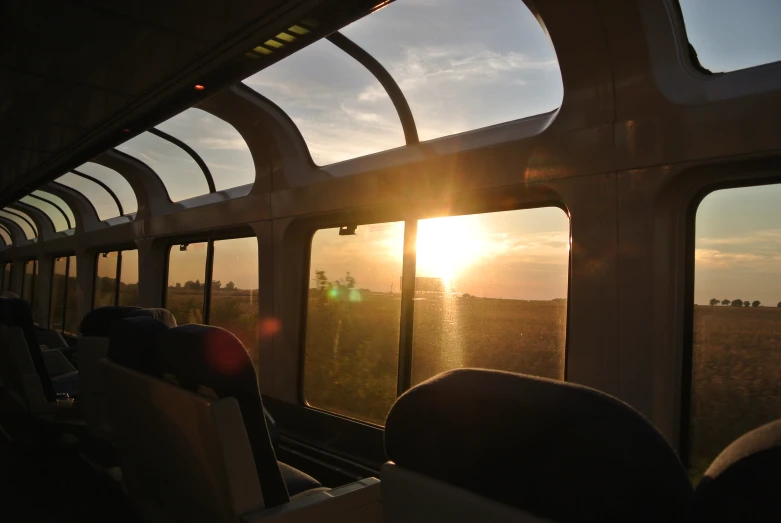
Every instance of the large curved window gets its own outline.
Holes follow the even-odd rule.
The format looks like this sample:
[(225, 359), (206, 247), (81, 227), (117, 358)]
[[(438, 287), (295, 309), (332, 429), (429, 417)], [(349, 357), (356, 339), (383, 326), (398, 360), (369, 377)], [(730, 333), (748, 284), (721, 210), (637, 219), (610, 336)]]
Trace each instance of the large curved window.
[(255, 179), (255, 168), (251, 153), (244, 139), (232, 125), (201, 109), (191, 108), (156, 126), (162, 131), (180, 140), (189, 146), (201, 157), (208, 167), (218, 191), (253, 183)]
[(781, 3), (777, 0), (745, 0), (739, 2), (735, 0), (679, 0), (689, 42), (696, 52), (699, 64), (712, 72), (728, 72), (766, 64), (781, 60), (781, 32), (778, 28), (778, 23), (781, 18)]
[(0, 239), (1, 237), (3, 241), (5, 245), (5, 246), (9, 246), (9, 247), (13, 245), (12, 239), (9, 231), (2, 226), (0, 226)]
[(148, 132), (144, 132), (117, 147), (118, 150), (134, 157), (148, 166), (158, 175), (165, 187), (171, 200), (176, 202), (209, 193), (209, 188), (202, 170), (191, 156), (178, 146), (165, 139)]
[(83, 195), (93, 206), (100, 220), (106, 220), (120, 215), (120, 210), (113, 198), (105, 189), (93, 181), (73, 173), (67, 173), (54, 181), (72, 189)]
[[(563, 85), (554, 49), (544, 30), (522, 0), (429, 0), (422, 2), (399, 0), (343, 29), (343, 33), (381, 62), (394, 78), (407, 98), (416, 121), (420, 140), (427, 140), (514, 120), (554, 110), (560, 106), (563, 98)], [(365, 90), (361, 97), (380, 96), (375, 90)]]
[(82, 165), (75, 170), (79, 172), (96, 179), (105, 184), (114, 194), (120, 202), (122, 206), (122, 211), (125, 215), (137, 212), (137, 202), (135, 194), (130, 184), (124, 177), (114, 170), (96, 163), (89, 162)]
[(28, 195), (20, 199), (20, 201), (25, 204), (36, 208), (45, 214), (52, 223), (56, 232), (58, 232), (69, 229), (66, 219), (64, 214), (57, 209), (54, 205), (46, 201), (34, 198)]
[(76, 228), (76, 218), (69, 205), (59, 197), (53, 194), (40, 190), (36, 190), (30, 194), (44, 200), (54, 205), (66, 216), (71, 228)]
[(5, 208), (5, 209), (0, 210), (0, 216), (12, 221), (20, 227), (24, 233), (27, 239), (34, 239), (37, 237), (38, 233), (33, 221), (28, 215), (18, 210)]
[(377, 79), (357, 61), (326, 40), (321, 40), (244, 80), (247, 85), (279, 106), (295, 123), (307, 144), (313, 161), (319, 165), (326, 165), (402, 146), (405, 142), (399, 117), (388, 95)]

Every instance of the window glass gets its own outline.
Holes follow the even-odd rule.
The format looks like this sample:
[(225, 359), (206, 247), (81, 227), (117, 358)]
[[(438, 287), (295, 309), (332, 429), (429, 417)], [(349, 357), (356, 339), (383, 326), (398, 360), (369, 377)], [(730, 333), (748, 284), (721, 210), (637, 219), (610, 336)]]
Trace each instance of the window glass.
[(206, 280), (205, 273), (207, 254), (207, 242), (187, 244), (186, 250), (181, 250), (179, 245), (172, 245), (169, 252), (168, 269), (168, 283), (165, 306), (175, 317), (178, 324), (203, 323), (204, 285)]
[(236, 129), (229, 123), (205, 111), (195, 108), (190, 108), (157, 126), (157, 128), (181, 140), (193, 149), (206, 163), (214, 180), (217, 191), (253, 183), (255, 179), (255, 167), (249, 147)]
[(147, 131), (116, 147), (121, 151), (134, 157), (148, 166), (158, 175), (165, 187), (171, 200), (176, 202), (209, 193), (208, 185), (201, 169), (192, 157), (185, 151), (176, 145)]
[(96, 183), (90, 180), (72, 173), (67, 173), (54, 181), (63, 185), (67, 186), (83, 195), (93, 206), (100, 220), (106, 220), (120, 215), (119, 210), (116, 203), (108, 192)]
[(125, 250), (121, 252), (120, 292), (118, 301), (118, 305), (127, 306), (138, 306), (139, 300), (139, 292), (138, 285), (139, 279), (138, 250)]
[(63, 331), (63, 323), (67, 275), (67, 270), (68, 256), (63, 256), (55, 259), (53, 266), (53, 271), (50, 310), (50, 328), (54, 330)]
[(215, 241), (212, 275), (212, 291), (209, 309), (209, 324), (219, 326), (230, 331), (239, 338), (253, 357), (257, 359), (258, 337), (258, 306), (257, 302), (258, 282), (258, 243), (255, 237)]
[(413, 342), (412, 381), (413, 385), (450, 369), (466, 367), (486, 368), (534, 375), (554, 379), (563, 379), (564, 371), (569, 255), (569, 219), (560, 208), (541, 208), (420, 220), (418, 227)]
[[(736, 438), (760, 425), (781, 417), (781, 382), (778, 378), (778, 370), (781, 366), (781, 266), (778, 261), (781, 257), (781, 184), (715, 191), (705, 198), (698, 208), (696, 220), (691, 409), (690, 466), (696, 480), (718, 454)], [(736, 214), (729, 209), (741, 209)]]
[(402, 274), (402, 262), (404, 227), (402, 222), (358, 226), (354, 235), (341, 236), (338, 228), (318, 230), (312, 238), (308, 292), (304, 378), (304, 396), (311, 406), (381, 425), (396, 398), (401, 300), (399, 281)]
[(315, 165), (326, 165), (405, 145), (405, 142), (399, 118), (387, 93), (374, 76), (359, 63), (327, 40), (320, 40), (246, 79), (245, 83), (280, 107), (293, 121), (303, 136)]
[(25, 204), (29, 205), (36, 208), (45, 214), (51, 222), (56, 232), (60, 232), (69, 228), (66, 221), (64, 214), (51, 204), (47, 202), (28, 196), (24, 196), (20, 201)]
[(38, 264), (37, 260), (29, 260), (25, 262), (25, 269), (22, 293), (22, 298), (28, 301), (31, 308), (33, 320), (35, 324), (40, 323), (40, 316), (38, 311), (38, 307), (35, 306), (36, 302), (37, 283), (38, 273)]
[(1, 291), (11, 291), (11, 276), (13, 263), (3, 263), (2, 287)]
[(689, 42), (697, 53), (697, 57), (701, 65), (712, 72), (727, 72), (770, 63), (781, 60), (781, 33), (778, 29), (778, 22), (781, 18), (781, 3), (777, 0), (679, 0)]
[[(34, 221), (26, 215), (14, 209), (9, 211), (3, 208), (0, 212), (0, 216), (12, 221), (20, 227), (28, 240), (37, 238), (37, 228), (34, 228)], [(24, 216), (26, 220), (21, 218), (20, 215)]]
[(34, 191), (30, 193), (46, 200), (58, 206), (67, 216), (70, 223), (70, 228), (74, 228), (76, 225), (76, 221), (75, 216), (72, 211), (69, 205), (63, 200), (59, 197), (53, 194), (43, 191)]
[[(522, 0), (433, 0), (421, 1), (399, 0), (347, 27), (342, 32), (382, 63), (399, 85), (413, 112), (421, 140), (428, 140), (518, 119), (550, 111), (560, 107), (563, 97), (563, 86), (555, 51), (543, 28)], [(379, 85), (361, 92), (361, 97), (370, 98), (379, 95)]]
[(9, 233), (4, 227), (0, 227), (0, 236), (7, 247), (8, 246), (12, 246), (13, 244), (12, 239)]
[(120, 174), (114, 170), (91, 161), (80, 166), (76, 170), (87, 175), (91, 176), (107, 185), (120, 201), (123, 208), (124, 214), (130, 214), (137, 211), (137, 202), (134, 191), (128, 181)]
[(116, 283), (119, 255), (118, 251), (102, 253), (97, 255), (96, 272), (96, 278), (94, 288), (93, 308), (105, 306), (113, 306), (116, 302)]
[(65, 315), (63, 332), (76, 336), (78, 336), (80, 320), (77, 313), (77, 300), (80, 293), (77, 281), (77, 262), (75, 256), (70, 256), (69, 261), (67, 283), (65, 302)]

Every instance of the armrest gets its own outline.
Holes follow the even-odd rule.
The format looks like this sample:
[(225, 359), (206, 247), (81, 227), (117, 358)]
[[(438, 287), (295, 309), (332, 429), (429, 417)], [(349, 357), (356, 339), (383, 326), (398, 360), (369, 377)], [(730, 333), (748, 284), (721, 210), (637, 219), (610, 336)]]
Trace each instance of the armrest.
[(380, 482), (377, 478), (367, 478), (362, 480), (329, 490), (308, 495), (304, 493), (287, 503), (283, 505), (250, 513), (242, 517), (242, 523), (258, 523), (262, 522), (285, 523), (302, 523), (329, 522), (350, 523), (382, 523), (382, 512)]

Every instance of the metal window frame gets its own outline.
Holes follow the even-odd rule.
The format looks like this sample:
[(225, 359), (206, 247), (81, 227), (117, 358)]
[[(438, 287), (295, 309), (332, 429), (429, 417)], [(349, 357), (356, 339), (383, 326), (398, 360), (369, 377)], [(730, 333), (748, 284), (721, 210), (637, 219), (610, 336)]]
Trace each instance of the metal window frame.
[(118, 216), (124, 216), (124, 211), (121, 203), (119, 199), (112, 189), (106, 184), (100, 180), (75, 169), (74, 169), (69, 172), (82, 178), (86, 179), (95, 183), (104, 189), (110, 196), (114, 201), (117, 206), (118, 212), (119, 212)]
[(209, 188), (209, 193), (217, 192), (213, 177), (206, 163), (197, 152), (183, 141), (169, 134), (154, 127), (152, 127), (146, 131), (152, 134), (167, 141), (185, 151), (196, 163), (200, 168)]
[[(13, 209), (25, 213), (34, 221), (35, 221), (34, 215), (37, 213), (44, 215), (54, 231), (56, 232), (56, 228), (52, 219), (46, 212), (32, 205), (23, 202), (20, 200), (10, 204), (6, 207), (15, 206), (21, 207), (18, 209)], [(40, 236), (40, 233), (37, 235)]]
[[(27, 196), (40, 201), (50, 204), (60, 212), (64, 218), (69, 230), (75, 226), (70, 222), (70, 219), (63, 209), (58, 204), (53, 201), (43, 197), (31, 193), (27, 195)], [(55, 229), (56, 232), (56, 226)]]
[(2, 223), (0, 223), (0, 229), (2, 229), (8, 236), (11, 242), (11, 243), (5, 246), (9, 247), (13, 246), (13, 235), (9, 229)]
[[(22, 220), (28, 225), (30, 226), (34, 233), (33, 238), (27, 238), (25, 239), (32, 240), (37, 240), (39, 236), (39, 232), (36, 226), (31, 222), (29, 217), (25, 217), (21, 212), (13, 209), (8, 206), (1, 208), (0, 210), (8, 213), (13, 215)], [(23, 232), (26, 237), (26, 233)]]
[[(76, 194), (81, 198), (85, 200), (92, 210), (93, 211), (98, 222), (102, 222), (101, 221), (94, 203), (81, 192), (71, 187), (56, 181), (54, 180), (48, 183), (55, 186), (55, 188), (68, 192), (69, 191)], [(70, 212), (73, 212), (72, 208)], [(76, 213), (74, 213), (75, 218)]]

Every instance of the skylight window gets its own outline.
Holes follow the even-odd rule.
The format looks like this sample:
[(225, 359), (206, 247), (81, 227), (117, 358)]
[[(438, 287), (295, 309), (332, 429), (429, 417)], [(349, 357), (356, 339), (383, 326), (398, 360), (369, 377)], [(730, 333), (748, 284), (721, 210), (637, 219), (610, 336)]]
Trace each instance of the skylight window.
[(148, 166), (158, 175), (165, 187), (171, 200), (176, 202), (209, 193), (209, 188), (202, 170), (191, 156), (181, 148), (167, 140), (149, 132), (145, 132), (116, 147), (121, 151), (134, 157)]
[(161, 130), (182, 141), (192, 148), (205, 162), (214, 180), (217, 191), (254, 183), (255, 179), (255, 167), (249, 147), (236, 129), (229, 123), (205, 111), (195, 108), (191, 108), (156, 126)]
[(0, 226), (0, 239), (1, 237), (3, 241), (5, 245), (6, 246), (12, 246), (13, 244), (9, 231), (3, 226)]
[(67, 217), (71, 228), (76, 228), (76, 219), (69, 205), (59, 197), (53, 194), (39, 190), (31, 192), (32, 195), (45, 200), (58, 207)]
[(303, 136), (315, 165), (326, 165), (402, 146), (405, 142), (399, 117), (386, 91), (375, 77), (357, 61), (326, 40), (321, 40), (246, 79), (244, 83), (279, 106), (293, 121)]
[(38, 236), (38, 232), (31, 218), (23, 212), (13, 209), (7, 208), (0, 210), (0, 216), (12, 221), (22, 229), (27, 239), (34, 239)]
[(36, 208), (45, 214), (51, 222), (56, 232), (58, 232), (69, 229), (69, 227), (64, 214), (58, 210), (55, 206), (48, 202), (34, 198), (28, 195), (20, 199), (20, 201), (25, 204)]
[(94, 178), (105, 184), (121, 202), (123, 214), (130, 214), (137, 211), (137, 202), (135, 194), (130, 184), (124, 177), (114, 170), (96, 163), (88, 162), (75, 169), (78, 172)]
[(67, 173), (54, 181), (72, 189), (83, 195), (93, 206), (98, 216), (101, 221), (116, 217), (120, 215), (119, 208), (109, 192), (95, 182), (74, 173)]
[(778, 26), (781, 19), (781, 3), (777, 0), (679, 0), (688, 39), (695, 51), (700, 65), (712, 72), (728, 72), (766, 64), (781, 60), (781, 31)]
[[(548, 112), (560, 107), (563, 97), (563, 86), (557, 59), (553, 46), (540, 23), (521, 0), (428, 0), (424, 1), (399, 0), (343, 29), (342, 33), (366, 50), (390, 72), (408, 101), (417, 125), (420, 140), (428, 140)], [(361, 97), (370, 98), (378, 95), (377, 88), (362, 90)]]

